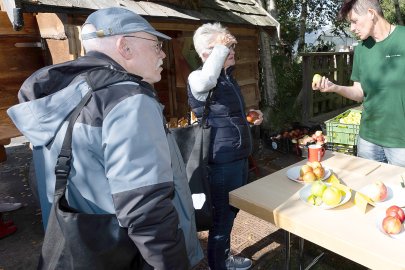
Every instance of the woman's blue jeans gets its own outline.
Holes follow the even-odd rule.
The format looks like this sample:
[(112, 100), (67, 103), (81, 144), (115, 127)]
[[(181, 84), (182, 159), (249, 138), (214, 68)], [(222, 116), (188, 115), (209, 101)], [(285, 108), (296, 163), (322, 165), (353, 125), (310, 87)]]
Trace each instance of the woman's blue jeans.
[(210, 182), (212, 202), (214, 207), (214, 212), (213, 227), (209, 230), (208, 245), (207, 249), (209, 266), (211, 270), (222, 270), (226, 269), (225, 262), (229, 255), (230, 249), (230, 237), (233, 225), (238, 209), (235, 208), (229, 205), (229, 192), (246, 184), (248, 175), (248, 159), (243, 159), (234, 162), (222, 164), (209, 164)]

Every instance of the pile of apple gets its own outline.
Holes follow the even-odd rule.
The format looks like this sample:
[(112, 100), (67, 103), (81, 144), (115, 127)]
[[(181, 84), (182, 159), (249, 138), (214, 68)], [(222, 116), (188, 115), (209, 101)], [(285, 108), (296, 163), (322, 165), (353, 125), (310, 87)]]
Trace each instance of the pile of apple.
[(351, 111), (347, 115), (339, 119), (339, 122), (342, 124), (351, 124), (360, 125), (361, 117), (361, 112)]
[(323, 181), (320, 180), (314, 181), (311, 186), (311, 195), (307, 198), (307, 202), (313, 205), (318, 206), (322, 204), (323, 203), (329, 206), (335, 206), (339, 204), (342, 198), (342, 192), (337, 187), (330, 185), (326, 185)]
[(278, 140), (281, 139), (291, 139), (293, 143), (296, 143), (298, 139), (304, 136), (308, 136), (309, 131), (305, 128), (300, 129), (298, 128), (287, 131), (285, 131), (270, 138)]
[(325, 170), (320, 162), (317, 161), (313, 162), (309, 162), (309, 160), (306, 164), (301, 167), (300, 171), (300, 175), (297, 179), (304, 182), (314, 182), (314, 181), (322, 179), (325, 175)]
[(405, 219), (405, 215), (403, 210), (399, 206), (393, 205), (386, 209), (386, 216), (383, 220), (382, 223), (382, 227), (385, 232), (389, 234), (396, 234), (400, 233), (403, 229), (403, 224)]
[(306, 135), (298, 140), (298, 144), (301, 145), (315, 144), (322, 145), (326, 143), (327, 141), (327, 137), (321, 132), (323, 131), (318, 130), (312, 135)]

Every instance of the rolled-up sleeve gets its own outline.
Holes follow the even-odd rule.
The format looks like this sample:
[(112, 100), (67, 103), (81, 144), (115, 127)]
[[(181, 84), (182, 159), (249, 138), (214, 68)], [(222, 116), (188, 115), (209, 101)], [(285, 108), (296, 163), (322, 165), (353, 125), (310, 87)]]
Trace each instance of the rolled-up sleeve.
[(201, 101), (205, 101), (209, 91), (215, 87), (219, 76), (223, 67), (225, 60), (229, 53), (229, 48), (223, 45), (216, 45), (210, 55), (204, 63), (201, 70), (196, 70), (191, 73), (188, 78), (188, 82), (190, 86), (192, 94), (196, 99)]

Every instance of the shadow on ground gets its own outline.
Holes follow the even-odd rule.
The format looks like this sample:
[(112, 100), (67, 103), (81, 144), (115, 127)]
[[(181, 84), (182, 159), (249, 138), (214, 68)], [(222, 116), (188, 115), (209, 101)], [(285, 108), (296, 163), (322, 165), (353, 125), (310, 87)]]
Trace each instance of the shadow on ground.
[[(0, 164), (0, 201), (19, 202), (23, 203), (24, 207), (18, 210), (5, 214), (5, 219), (12, 219), (18, 228), (16, 233), (0, 240), (0, 270), (25, 270), (36, 269), (44, 234), (42, 224), (40, 211), (29, 186), (29, 168), (32, 157), (28, 144), (24, 141), (6, 147), (8, 160)], [(253, 269), (279, 270), (284, 268), (284, 232), (273, 225), (245, 212), (240, 211), (236, 219), (232, 234), (231, 248), (233, 254), (239, 254), (253, 259), (254, 264)], [(291, 154), (283, 154), (261, 146), (254, 159), (259, 170), (257, 176), (254, 169), (250, 174), (250, 182), (301, 160), (301, 158)], [(306, 241), (305, 256), (305, 265), (309, 264), (320, 252), (326, 253), (312, 269), (319, 270), (334, 270), (338, 269), (353, 270), (364, 270), (365, 268), (353, 262)], [(298, 269), (298, 240), (293, 238), (292, 255), (292, 269)], [(206, 250), (208, 232), (200, 232), (199, 237), (205, 252)], [(208, 269), (206, 258), (193, 270)]]

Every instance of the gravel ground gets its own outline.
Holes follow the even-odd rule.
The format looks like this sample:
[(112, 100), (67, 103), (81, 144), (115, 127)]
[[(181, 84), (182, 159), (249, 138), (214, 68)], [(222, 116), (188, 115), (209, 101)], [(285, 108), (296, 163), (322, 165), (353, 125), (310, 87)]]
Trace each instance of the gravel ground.
[[(24, 136), (13, 140), (6, 148), (8, 160), (0, 164), (0, 201), (15, 202), (20, 202), (24, 205), (21, 209), (4, 214), (6, 219), (12, 219), (18, 228), (16, 233), (0, 240), (0, 270), (27, 270), (36, 268), (44, 234), (41, 219), (41, 213), (29, 186), (29, 168), (32, 156)], [(273, 225), (240, 210), (235, 223), (232, 234), (232, 253), (250, 257), (254, 263), (253, 269), (279, 270), (284, 268), (284, 241), (283, 232)], [(306, 241), (305, 256), (305, 264), (308, 265), (312, 259), (322, 252), (326, 253), (312, 269), (327, 270), (364, 270), (365, 268), (353, 262)], [(255, 175), (253, 171), (250, 176), (250, 181), (252, 181), (301, 160), (297, 156), (290, 154), (284, 154), (265, 148), (260, 147), (255, 157), (259, 170), (259, 175)], [(292, 269), (298, 269), (298, 240), (293, 237), (292, 256)], [(208, 232), (200, 232), (199, 237), (205, 251), (206, 247)], [(207, 263), (204, 259), (194, 270), (207, 269)]]

